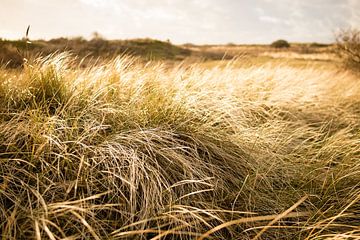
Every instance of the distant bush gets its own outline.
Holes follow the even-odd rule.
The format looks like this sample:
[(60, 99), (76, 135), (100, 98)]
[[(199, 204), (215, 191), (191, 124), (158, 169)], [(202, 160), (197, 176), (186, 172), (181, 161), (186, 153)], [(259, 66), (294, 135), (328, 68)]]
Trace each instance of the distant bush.
[(225, 45), (228, 47), (234, 47), (238, 46), (234, 43), (230, 42)]
[(310, 47), (314, 48), (318, 48), (327, 47), (331, 45), (332, 44), (327, 44), (314, 42), (310, 44)]
[(275, 42), (271, 43), (271, 47), (278, 48), (289, 48), (290, 46), (290, 44), (285, 40), (279, 39), (281, 40), (273, 41)]
[(346, 65), (347, 66), (353, 68), (359, 68), (360, 66), (360, 29), (350, 29), (348, 30), (343, 30), (339, 33), (336, 35), (337, 48), (339, 55), (343, 58)]

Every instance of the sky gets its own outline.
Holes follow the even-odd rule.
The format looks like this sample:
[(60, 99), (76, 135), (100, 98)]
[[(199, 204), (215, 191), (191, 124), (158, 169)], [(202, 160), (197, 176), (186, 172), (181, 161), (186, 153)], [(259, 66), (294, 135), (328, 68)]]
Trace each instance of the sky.
[(27, 26), (31, 25), (29, 37), (33, 39), (48, 39), (60, 37), (73, 37), (82, 36), (86, 38), (91, 38), (93, 32), (97, 32), (107, 39), (151, 38), (170, 41), (177, 44), (186, 43), (206, 44), (247, 43), (269, 43), (278, 39), (285, 39), (292, 42), (333, 42), (336, 31), (343, 28), (360, 28), (360, 0), (0, 0), (0, 37), (7, 39), (19, 39), (24, 36)]

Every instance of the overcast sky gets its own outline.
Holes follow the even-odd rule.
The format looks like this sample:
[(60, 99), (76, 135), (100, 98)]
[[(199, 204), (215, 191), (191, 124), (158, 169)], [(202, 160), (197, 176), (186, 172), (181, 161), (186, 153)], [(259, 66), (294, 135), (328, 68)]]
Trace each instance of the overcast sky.
[(95, 30), (108, 39), (123, 39), (148, 37), (163, 40), (169, 39), (175, 43), (230, 43), (268, 43), (280, 38), (291, 41), (306, 42), (331, 42), (337, 29), (347, 27), (360, 27), (360, 0), (0, 0), (0, 37), (10, 39), (17, 39), (24, 36), (27, 25), (31, 24), (30, 39), (48, 39), (63, 36), (70, 37), (81, 36), (89, 38)]

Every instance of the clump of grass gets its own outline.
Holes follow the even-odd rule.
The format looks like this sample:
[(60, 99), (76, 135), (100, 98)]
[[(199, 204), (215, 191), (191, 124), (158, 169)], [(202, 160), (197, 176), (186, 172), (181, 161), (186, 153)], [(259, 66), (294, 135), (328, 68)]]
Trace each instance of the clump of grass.
[(0, 70), (1, 111), (0, 120), (0, 232), (4, 239), (30, 238), (43, 239), (119, 239), (123, 238), (186, 239), (209, 237), (216, 239), (225, 239), (263, 237), (267, 239), (294, 238), (312, 239), (341, 236), (359, 237), (359, 222), (360, 166), (358, 162), (360, 153), (359, 88), (352, 73), (318, 69), (297, 69), (284, 66), (265, 65), (257, 68), (236, 68), (231, 62), (224, 68), (207, 69), (199, 65), (168, 67), (159, 63), (144, 63), (128, 57), (117, 58), (103, 64), (82, 69), (76, 66), (65, 53), (28, 63), (21, 72), (10, 73)]

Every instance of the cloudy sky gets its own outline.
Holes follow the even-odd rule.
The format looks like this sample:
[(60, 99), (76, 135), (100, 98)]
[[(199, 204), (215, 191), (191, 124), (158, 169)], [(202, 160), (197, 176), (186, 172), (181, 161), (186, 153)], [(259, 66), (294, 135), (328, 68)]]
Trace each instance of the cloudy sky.
[(175, 43), (230, 43), (268, 43), (281, 37), (290, 41), (313, 42), (332, 42), (337, 28), (360, 27), (360, 0), (0, 0), (0, 37), (10, 39), (17, 39), (23, 36), (27, 26), (31, 24), (30, 39), (48, 39), (63, 36), (70, 37), (81, 36), (89, 38), (95, 30), (108, 39), (123, 39), (148, 37), (164, 40), (169, 39)]

